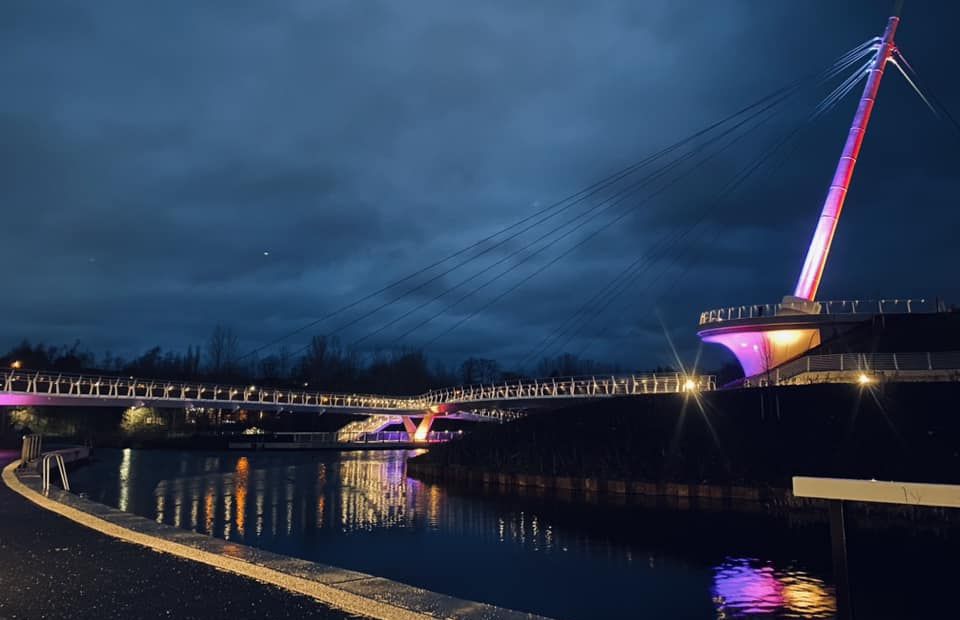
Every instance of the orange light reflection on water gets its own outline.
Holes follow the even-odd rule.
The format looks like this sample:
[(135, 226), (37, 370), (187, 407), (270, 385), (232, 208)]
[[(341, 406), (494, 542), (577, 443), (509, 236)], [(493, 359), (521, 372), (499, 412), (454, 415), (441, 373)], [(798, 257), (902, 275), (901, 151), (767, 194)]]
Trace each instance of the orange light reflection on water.
[(237, 461), (234, 479), (234, 493), (236, 501), (236, 519), (237, 531), (240, 536), (245, 535), (245, 517), (249, 475), (249, 463), (248, 458), (244, 456)]

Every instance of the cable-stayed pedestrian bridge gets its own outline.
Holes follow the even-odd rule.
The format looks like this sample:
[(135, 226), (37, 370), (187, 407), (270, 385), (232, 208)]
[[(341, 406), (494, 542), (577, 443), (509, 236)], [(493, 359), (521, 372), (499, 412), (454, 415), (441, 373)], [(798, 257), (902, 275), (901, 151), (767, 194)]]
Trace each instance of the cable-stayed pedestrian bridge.
[(84, 406), (247, 409), (275, 411), (328, 412), (364, 415), (391, 414), (404, 416), (443, 415), (491, 419), (504, 419), (503, 409), (526, 409), (577, 401), (616, 397), (712, 390), (717, 386), (713, 376), (664, 373), (553, 378), (516, 381), (438, 389), (414, 396), (391, 396), (364, 394), (328, 393), (295, 389), (257, 386), (236, 386), (193, 382), (20, 370), (10, 370), (3, 374), (0, 406)]
[[(277, 376), (276, 368), (327, 363), (329, 339), (353, 332), (346, 350), (363, 356), (362, 343), (375, 344), (374, 350), (405, 351), (405, 339), (433, 326), (439, 331), (422, 345), (428, 347), (530, 283), (540, 283), (542, 274), (638, 211), (649, 211), (673, 188), (699, 188), (692, 175), (718, 163), (716, 159), (781, 114), (808, 107), (803, 94), (813, 95), (842, 79), (807, 115), (777, 139), (760, 141), (759, 153), (714, 191), (694, 197), (691, 207), (677, 212), (673, 201), (664, 202), (677, 224), (638, 248), (611, 280), (572, 287), (564, 277), (564, 296), (589, 295), (567, 318), (544, 330), (543, 338), (512, 367), (523, 370), (539, 359), (550, 362), (578, 343), (577, 359), (636, 308), (637, 299), (654, 308), (659, 295), (680, 284), (694, 260), (686, 253), (706, 241), (711, 220), (724, 222), (721, 209), (742, 202), (732, 199), (758, 171), (770, 172), (786, 161), (798, 136), (864, 82), (863, 90), (794, 290), (779, 303), (728, 307), (701, 313), (698, 332), (703, 341), (725, 346), (739, 362), (748, 381), (794, 362), (874, 319), (896, 314), (945, 314), (949, 310), (937, 300), (905, 299), (817, 301), (818, 290), (886, 66), (895, 66), (936, 117), (960, 132), (960, 125), (921, 82), (893, 40), (901, 19), (895, 10), (881, 36), (872, 37), (843, 54), (823, 70), (795, 80), (718, 121), (554, 203), (548, 204), (500, 229), (268, 341), (231, 361), (263, 376)], [(1, 376), (0, 405), (141, 406), (333, 412), (374, 416), (401, 416), (409, 429), (411, 416), (472, 416), (479, 419), (503, 418), (505, 412), (600, 398), (714, 389), (713, 377), (660, 374), (529, 380), (441, 389), (413, 396), (320, 393), (288, 388), (219, 385), (128, 377), (111, 377), (16, 371)], [(218, 327), (210, 343), (211, 370), (233, 365), (212, 361), (237, 345)], [(324, 329), (291, 354), (284, 343), (312, 332), (323, 323)], [(598, 321), (618, 300), (628, 302), (617, 316), (596, 330)], [(620, 299), (640, 282), (645, 283), (643, 297)], [(923, 352), (941, 345), (906, 345)], [(258, 357), (274, 347), (281, 347), (274, 356)], [(485, 291), (492, 296), (484, 301), (473, 297)], [(269, 373), (257, 364), (272, 363)], [(517, 281), (500, 280), (523, 273)]]

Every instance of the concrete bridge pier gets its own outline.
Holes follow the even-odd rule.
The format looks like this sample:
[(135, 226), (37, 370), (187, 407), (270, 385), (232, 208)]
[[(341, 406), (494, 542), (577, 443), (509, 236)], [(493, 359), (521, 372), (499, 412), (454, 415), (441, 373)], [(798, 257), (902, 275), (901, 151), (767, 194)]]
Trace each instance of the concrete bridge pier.
[(418, 425), (411, 416), (402, 416), (402, 420), (406, 431), (412, 441), (419, 442), (426, 441), (434, 420), (440, 415), (433, 412), (428, 412), (423, 416)]

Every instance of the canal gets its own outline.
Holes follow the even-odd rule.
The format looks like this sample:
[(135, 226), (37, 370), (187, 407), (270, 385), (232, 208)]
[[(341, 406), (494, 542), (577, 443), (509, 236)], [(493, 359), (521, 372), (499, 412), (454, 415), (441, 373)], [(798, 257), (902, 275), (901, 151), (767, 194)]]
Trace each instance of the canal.
[[(97, 450), (95, 462), (70, 474), (75, 493), (156, 521), (292, 556), (362, 571), (443, 593), (561, 619), (592, 620), (599, 618), (832, 618), (835, 612), (827, 525), (815, 514), (769, 514), (760, 510), (731, 510), (718, 507), (658, 506), (627, 499), (606, 501), (541, 494), (501, 495), (478, 488), (458, 489), (423, 483), (405, 475), (407, 451), (254, 453), (123, 450)], [(941, 531), (917, 534), (866, 531), (852, 538), (855, 595), (860, 618), (917, 617), (918, 606), (887, 588), (942, 588), (937, 606), (949, 605), (949, 588), (957, 573), (938, 564), (957, 551), (957, 542)], [(879, 540), (895, 542), (882, 553), (876, 548)]]

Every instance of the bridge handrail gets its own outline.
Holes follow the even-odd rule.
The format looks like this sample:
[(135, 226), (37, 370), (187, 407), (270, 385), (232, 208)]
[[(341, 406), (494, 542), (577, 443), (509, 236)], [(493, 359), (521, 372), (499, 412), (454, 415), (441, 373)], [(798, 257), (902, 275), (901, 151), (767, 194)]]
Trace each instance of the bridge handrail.
[[(195, 381), (146, 379), (129, 376), (104, 375), (11, 369), (5, 370), (3, 375), (2, 390), (8, 392), (23, 392), (33, 394), (140, 398), (148, 398), (152, 400), (187, 400), (260, 404), (293, 404), (325, 406), (352, 406), (382, 409), (404, 409), (420, 404), (421, 398), (414, 396), (391, 396), (351, 393), (323, 393), (289, 388), (228, 385)], [(14, 389), (19, 385), (26, 384), (26, 389)]]
[(437, 389), (418, 396), (389, 396), (362, 394), (311, 392), (286, 388), (232, 386), (192, 381), (165, 381), (128, 377), (10, 369), (2, 375), (2, 391), (57, 396), (185, 401), (215, 406), (219, 403), (243, 403), (278, 406), (290, 405), (366, 409), (382, 411), (399, 411), (422, 410), (446, 404), (475, 402), (573, 397), (592, 397), (679, 392), (690, 390), (706, 391), (716, 388), (715, 377), (708, 375), (687, 375), (680, 373), (660, 373), (623, 375), (611, 374), (511, 381)]
[[(890, 314), (900, 314), (935, 313), (948, 311), (942, 302), (921, 298), (920, 299), (838, 300), (817, 301), (821, 315)], [(699, 325), (703, 325), (726, 321), (777, 316), (782, 308), (782, 303), (767, 303), (726, 307), (701, 312)]]
[(808, 372), (857, 372), (868, 373), (876, 371), (924, 371), (955, 370), (960, 372), (960, 351), (935, 352), (860, 353), (813, 355), (800, 358), (757, 376), (764, 379), (770, 373), (770, 380), (778, 384)]
[(614, 374), (573, 376), (522, 380), (452, 387), (433, 390), (425, 394), (424, 398), (429, 405), (495, 400), (515, 400), (557, 398), (577, 396), (606, 396), (660, 393), (675, 393), (692, 390), (705, 391), (716, 389), (716, 380), (714, 375), (688, 375), (676, 372), (620, 375)]
[[(408, 443), (412, 441), (409, 434), (406, 430), (394, 431), (366, 431), (346, 432), (340, 431), (316, 432), (280, 432), (272, 433), (266, 438), (254, 438), (253, 441), (268, 444), (273, 442), (284, 443), (308, 443), (329, 444), (333, 445), (345, 443), (349, 444), (362, 443)], [(461, 437), (463, 433), (457, 430), (437, 431), (430, 430), (422, 442), (440, 442), (453, 440)]]

